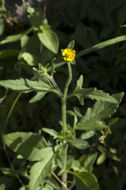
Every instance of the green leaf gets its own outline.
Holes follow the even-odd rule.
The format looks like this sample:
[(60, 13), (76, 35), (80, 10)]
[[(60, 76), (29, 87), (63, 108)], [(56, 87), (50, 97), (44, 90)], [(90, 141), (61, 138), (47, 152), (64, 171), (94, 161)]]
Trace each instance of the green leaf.
[(84, 184), (87, 189), (83, 189), (86, 190), (100, 190), (100, 188), (96, 178), (93, 174), (86, 172), (72, 172), (70, 171), (69, 173), (75, 176), (80, 179), (83, 184)]
[(33, 55), (27, 52), (25, 52), (21, 54), (20, 58), (24, 60), (28, 65), (32, 66), (36, 65), (37, 61), (37, 57), (36, 57)]
[(119, 93), (117, 94), (113, 94), (112, 96), (115, 100), (116, 98), (117, 104), (114, 104), (110, 102), (97, 101), (92, 109), (91, 113), (93, 118), (94, 116), (95, 118), (100, 120), (104, 120), (111, 117), (112, 115), (113, 114), (114, 114), (119, 106), (119, 104), (121, 101), (124, 95), (124, 93)]
[(81, 75), (77, 81), (77, 88), (80, 89), (82, 88), (83, 84), (83, 75)]
[(70, 42), (68, 45), (68, 48), (73, 49), (75, 45), (75, 40), (73, 40), (71, 41)]
[(21, 39), (24, 35), (28, 34), (31, 30), (31, 28), (26, 31), (22, 33), (8, 36), (3, 40), (0, 42), (0, 45), (8, 43), (15, 42)]
[(52, 151), (52, 148), (48, 147), (46, 147), (44, 139), (39, 135), (38, 134), (29, 132), (30, 133), (20, 132), (14, 132), (16, 133), (11, 133), (3, 136), (3, 139), (5, 143), (10, 149), (18, 154), (22, 155), (25, 159), (27, 159), (31, 161), (34, 161), (43, 159), (43, 157), (46, 153), (48, 156), (48, 151)]
[(107, 155), (106, 157), (106, 153), (101, 153), (97, 160), (97, 164), (99, 165), (103, 163), (106, 159)]
[(29, 190), (27, 186), (24, 186), (19, 189), (20, 190)]
[(73, 146), (78, 149), (82, 149), (83, 150), (89, 148), (89, 146), (88, 142), (80, 139), (70, 140), (69, 138), (68, 142)]
[[(100, 100), (109, 102), (114, 103), (118, 103), (116, 99), (111, 96), (107, 93), (106, 93), (101, 90), (99, 90), (95, 88), (89, 88), (79, 89), (77, 86), (72, 94), (72, 95), (77, 97), (79, 100), (83, 98), (83, 99), (85, 98), (89, 98), (93, 100)], [(78, 81), (77, 84), (78, 85)]]
[(78, 178), (76, 176), (76, 190), (81, 190), (79, 189), (84, 190), (88, 190), (88, 188), (83, 184), (85, 183), (81, 183), (83, 182)]
[(48, 84), (47, 83), (42, 81), (42, 80), (37, 81), (33, 81), (28, 79), (24, 80), (26, 81), (26, 85), (30, 87), (29, 88), (34, 90), (37, 91), (41, 91), (48, 92), (52, 90), (52, 87)]
[(0, 18), (0, 35), (2, 35), (4, 31), (4, 19), (2, 18)]
[(0, 82), (0, 86), (14, 90), (19, 91), (24, 91), (28, 92), (33, 91), (40, 91), (47, 92), (52, 91), (52, 87), (48, 84), (42, 81), (43, 80), (36, 81), (32, 81), (28, 79), (19, 78), (21, 79), (9, 80), (1, 80)]
[(12, 80), (1, 80), (0, 82), (0, 86), (14, 90), (19, 91), (30, 91), (30, 87), (26, 85), (26, 80), (22, 78), (18, 79)]
[(15, 57), (18, 56), (19, 52), (20, 54), (20, 50), (12, 49), (7, 49), (9, 50), (4, 50), (0, 52), (0, 60), (7, 59), (11, 57)]
[(92, 115), (92, 109), (90, 108), (88, 108), (85, 115), (79, 122), (76, 128), (78, 130), (86, 130), (90, 131), (99, 130), (106, 128), (107, 128), (107, 127), (103, 121), (99, 120), (96, 118), (95, 119), (95, 115)]
[(0, 186), (0, 190), (5, 190), (5, 184), (1, 184)]
[(51, 172), (50, 172), (53, 159), (53, 152), (51, 149), (46, 156), (46, 154), (43, 155), (43, 158), (44, 156), (43, 160), (36, 163), (31, 167), (30, 173), (30, 177), (29, 188), (31, 190), (35, 190), (41, 183), (42, 185), (42, 183), (46, 176), (52, 175), (51, 174)]
[(42, 23), (42, 18), (43, 14), (42, 13), (42, 9), (40, 7), (35, 9), (31, 7), (28, 7), (27, 10), (28, 14), (29, 13), (28, 17), (33, 27), (33, 29), (37, 30), (41, 25)]
[(53, 188), (51, 186), (47, 185), (41, 190), (53, 190)]
[(30, 99), (29, 103), (34, 103), (41, 100), (45, 95), (47, 92), (37, 92), (35, 96), (34, 96)]
[(57, 138), (58, 135), (56, 131), (52, 129), (46, 128), (42, 128), (42, 130), (55, 138)]
[(26, 35), (25, 35), (21, 37), (20, 42), (21, 48), (24, 48), (28, 43), (30, 39), (31, 41), (31, 38), (30, 38)]
[(97, 101), (92, 108), (88, 108), (85, 115), (84, 116), (79, 122), (76, 128), (76, 129), (81, 130), (87, 130), (91, 131), (96, 130), (100, 130), (106, 128), (108, 128), (107, 127), (104, 121), (102, 120), (104, 120), (112, 116), (112, 115), (117, 109), (124, 95), (124, 93), (117, 93), (119, 94), (115, 94), (111, 97), (113, 98), (118, 102), (115, 104), (111, 102), (103, 101)]
[(38, 34), (38, 36), (42, 44), (51, 51), (56, 54), (57, 54), (59, 47), (59, 40), (55, 32), (50, 29), (45, 29), (47, 30), (43, 29), (43, 31), (39, 31)]
[(77, 171), (81, 170), (81, 165), (79, 161), (77, 160), (71, 160), (72, 164), (71, 162), (71, 169), (75, 171)]
[(88, 131), (86, 132), (81, 134), (81, 139), (85, 140), (90, 138), (94, 136), (95, 134), (95, 132), (93, 131)]
[(16, 170), (14, 169), (1, 167), (0, 170), (0, 171), (2, 174), (10, 176), (23, 175), (23, 172), (20, 172), (20, 170)]
[(89, 48), (85, 49), (81, 51), (79, 51), (81, 52), (77, 54), (76, 57), (77, 58), (82, 57), (80, 56), (88, 55), (86, 54), (90, 53), (94, 51), (97, 51), (98, 50), (106, 47), (112, 45), (126, 40), (126, 35), (121, 35), (123, 36), (116, 37), (112, 39), (104, 41)]
[(95, 154), (88, 155), (88, 157), (84, 164), (84, 166), (87, 170), (88, 169), (92, 168), (94, 163), (95, 163), (97, 157), (97, 153), (93, 153)]

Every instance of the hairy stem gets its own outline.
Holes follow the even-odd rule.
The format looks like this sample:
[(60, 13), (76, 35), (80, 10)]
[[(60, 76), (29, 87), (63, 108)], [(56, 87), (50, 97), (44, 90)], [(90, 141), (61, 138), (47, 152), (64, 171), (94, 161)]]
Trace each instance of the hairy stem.
[(62, 118), (63, 132), (65, 136), (66, 133), (67, 126), (66, 115), (66, 105), (68, 89), (72, 79), (72, 74), (71, 65), (68, 61), (68, 79), (65, 86), (64, 91), (63, 97), (62, 100)]
[[(66, 106), (67, 102), (67, 97), (68, 89), (72, 79), (72, 72), (71, 65), (68, 61), (68, 79), (65, 86), (64, 91), (64, 93), (62, 99), (62, 124), (63, 134), (65, 137), (67, 130), (67, 118), (66, 120), (67, 108)], [(64, 142), (63, 153), (64, 170), (67, 166), (67, 155), (68, 145), (66, 139)], [(63, 181), (66, 185), (67, 188), (67, 173), (65, 173), (62, 175), (62, 179)], [(63, 189), (64, 190), (64, 186)]]

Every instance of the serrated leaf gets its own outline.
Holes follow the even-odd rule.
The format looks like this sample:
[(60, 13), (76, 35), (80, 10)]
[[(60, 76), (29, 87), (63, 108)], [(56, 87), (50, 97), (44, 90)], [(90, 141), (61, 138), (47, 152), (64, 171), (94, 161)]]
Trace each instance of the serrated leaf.
[(38, 186), (39, 185), (40, 185), (45, 178), (45, 177), (50, 175), (51, 174), (50, 172), (51, 166), (53, 159), (53, 152), (51, 149), (49, 152), (48, 150), (48, 155), (45, 156), (44, 154), (44, 158), (43, 160), (36, 163), (32, 166), (30, 172), (30, 176), (29, 189), (31, 190), (35, 190)]
[(5, 143), (10, 149), (18, 154), (22, 155), (25, 159), (27, 159), (31, 161), (34, 161), (43, 159), (43, 153), (45, 156), (45, 153), (48, 154), (48, 151), (53, 150), (49, 147), (46, 147), (44, 139), (39, 135), (38, 134), (29, 132), (30, 133), (22, 132), (14, 132), (16, 133), (11, 133), (3, 136), (3, 139)]
[(1, 80), (0, 82), (0, 86), (14, 90), (19, 91), (24, 91), (28, 92), (33, 91), (39, 91), (48, 92), (52, 90), (52, 87), (48, 84), (42, 81), (43, 80), (36, 81), (32, 81), (28, 79), (19, 78), (21, 79), (9, 80)]
[(42, 44), (51, 51), (56, 54), (57, 54), (59, 47), (59, 40), (55, 32), (50, 29), (45, 29), (47, 30), (40, 31), (38, 32), (38, 36)]
[(78, 97), (79, 99), (81, 98), (85, 99), (83, 98), (89, 98), (93, 100), (100, 100), (114, 103), (118, 103), (116, 99), (111, 96), (107, 93), (106, 93), (101, 90), (99, 90), (95, 88), (90, 88), (78, 89), (78, 86), (74, 91), (72, 95)]
[(30, 89), (32, 89), (36, 91), (42, 91), (47, 92), (51, 90), (52, 90), (52, 88), (48, 83), (44, 82), (41, 80), (37, 81), (33, 81), (28, 79), (24, 80), (26, 81), (26, 85), (30, 87)]
[(82, 149), (83, 150), (89, 148), (89, 143), (86, 141), (79, 139), (74, 139), (76, 140), (69, 139), (68, 142), (74, 147), (81, 150)]
[(96, 178), (93, 174), (86, 172), (72, 172), (70, 171), (69, 173), (75, 176), (80, 179), (83, 184), (84, 184), (87, 189), (84, 190), (100, 190), (100, 188)]
[[(124, 94), (122, 93), (120, 93), (116, 95), (110, 96), (103, 93), (103, 98), (101, 95), (100, 99), (105, 100), (103, 101), (98, 101), (95, 103), (93, 108), (88, 108), (86, 113), (84, 117), (80, 120), (76, 128), (76, 129), (81, 130), (90, 130), (88, 131), (96, 130), (100, 130), (106, 128), (107, 128), (107, 126), (103, 120), (107, 119), (107, 118), (111, 117), (111, 116), (117, 109), (122, 98)], [(99, 94), (99, 92), (97, 93)], [(98, 97), (99, 100), (99, 96)]]
[(14, 90), (19, 91), (29, 91), (30, 89), (26, 84), (25, 79), (21, 78), (20, 79), (10, 80), (1, 80), (0, 82), (0, 86)]
[(114, 104), (110, 102), (97, 101), (92, 109), (91, 113), (93, 118), (94, 116), (96, 119), (103, 120), (111, 117), (112, 115), (113, 114), (114, 114), (119, 106), (119, 104), (121, 101), (124, 95), (124, 93), (120, 93), (116, 94), (113, 94), (112, 97), (119, 103), (115, 104)]
[(99, 130), (106, 128), (107, 128), (107, 127), (103, 121), (99, 120), (92, 115), (92, 109), (90, 108), (88, 108), (86, 113), (84, 117), (80, 120), (76, 128), (78, 130), (86, 130), (90, 131)]

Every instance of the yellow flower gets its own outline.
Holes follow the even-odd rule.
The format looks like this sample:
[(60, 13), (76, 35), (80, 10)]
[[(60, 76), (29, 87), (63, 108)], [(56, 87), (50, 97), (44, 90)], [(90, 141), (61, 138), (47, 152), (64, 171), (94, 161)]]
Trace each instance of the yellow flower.
[(71, 48), (65, 48), (62, 53), (62, 57), (63, 56), (65, 61), (72, 62), (74, 59), (76, 55), (76, 51), (74, 50), (69, 49)]

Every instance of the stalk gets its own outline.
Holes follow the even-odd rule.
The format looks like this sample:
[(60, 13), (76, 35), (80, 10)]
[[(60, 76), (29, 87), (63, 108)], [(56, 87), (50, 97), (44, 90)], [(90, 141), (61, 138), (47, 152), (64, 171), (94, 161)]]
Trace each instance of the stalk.
[[(67, 130), (67, 124), (66, 113), (67, 115), (66, 111), (67, 109), (66, 107), (67, 101), (67, 97), (68, 89), (72, 79), (72, 72), (71, 65), (68, 61), (68, 79), (67, 81), (64, 89), (64, 93), (62, 99), (62, 124), (63, 134), (65, 137)], [(64, 142), (63, 150), (63, 154), (64, 168), (68, 167), (67, 166), (67, 155), (68, 145), (66, 139)], [(67, 188), (67, 173), (64, 173), (62, 176), (62, 180), (63, 182), (66, 186)], [(63, 189), (64, 190), (64, 186)]]
[(64, 136), (66, 133), (67, 127), (66, 114), (66, 110), (67, 96), (68, 89), (72, 79), (72, 72), (71, 65), (68, 61), (68, 79), (65, 86), (64, 91), (64, 93), (62, 99), (62, 120), (63, 130)]

